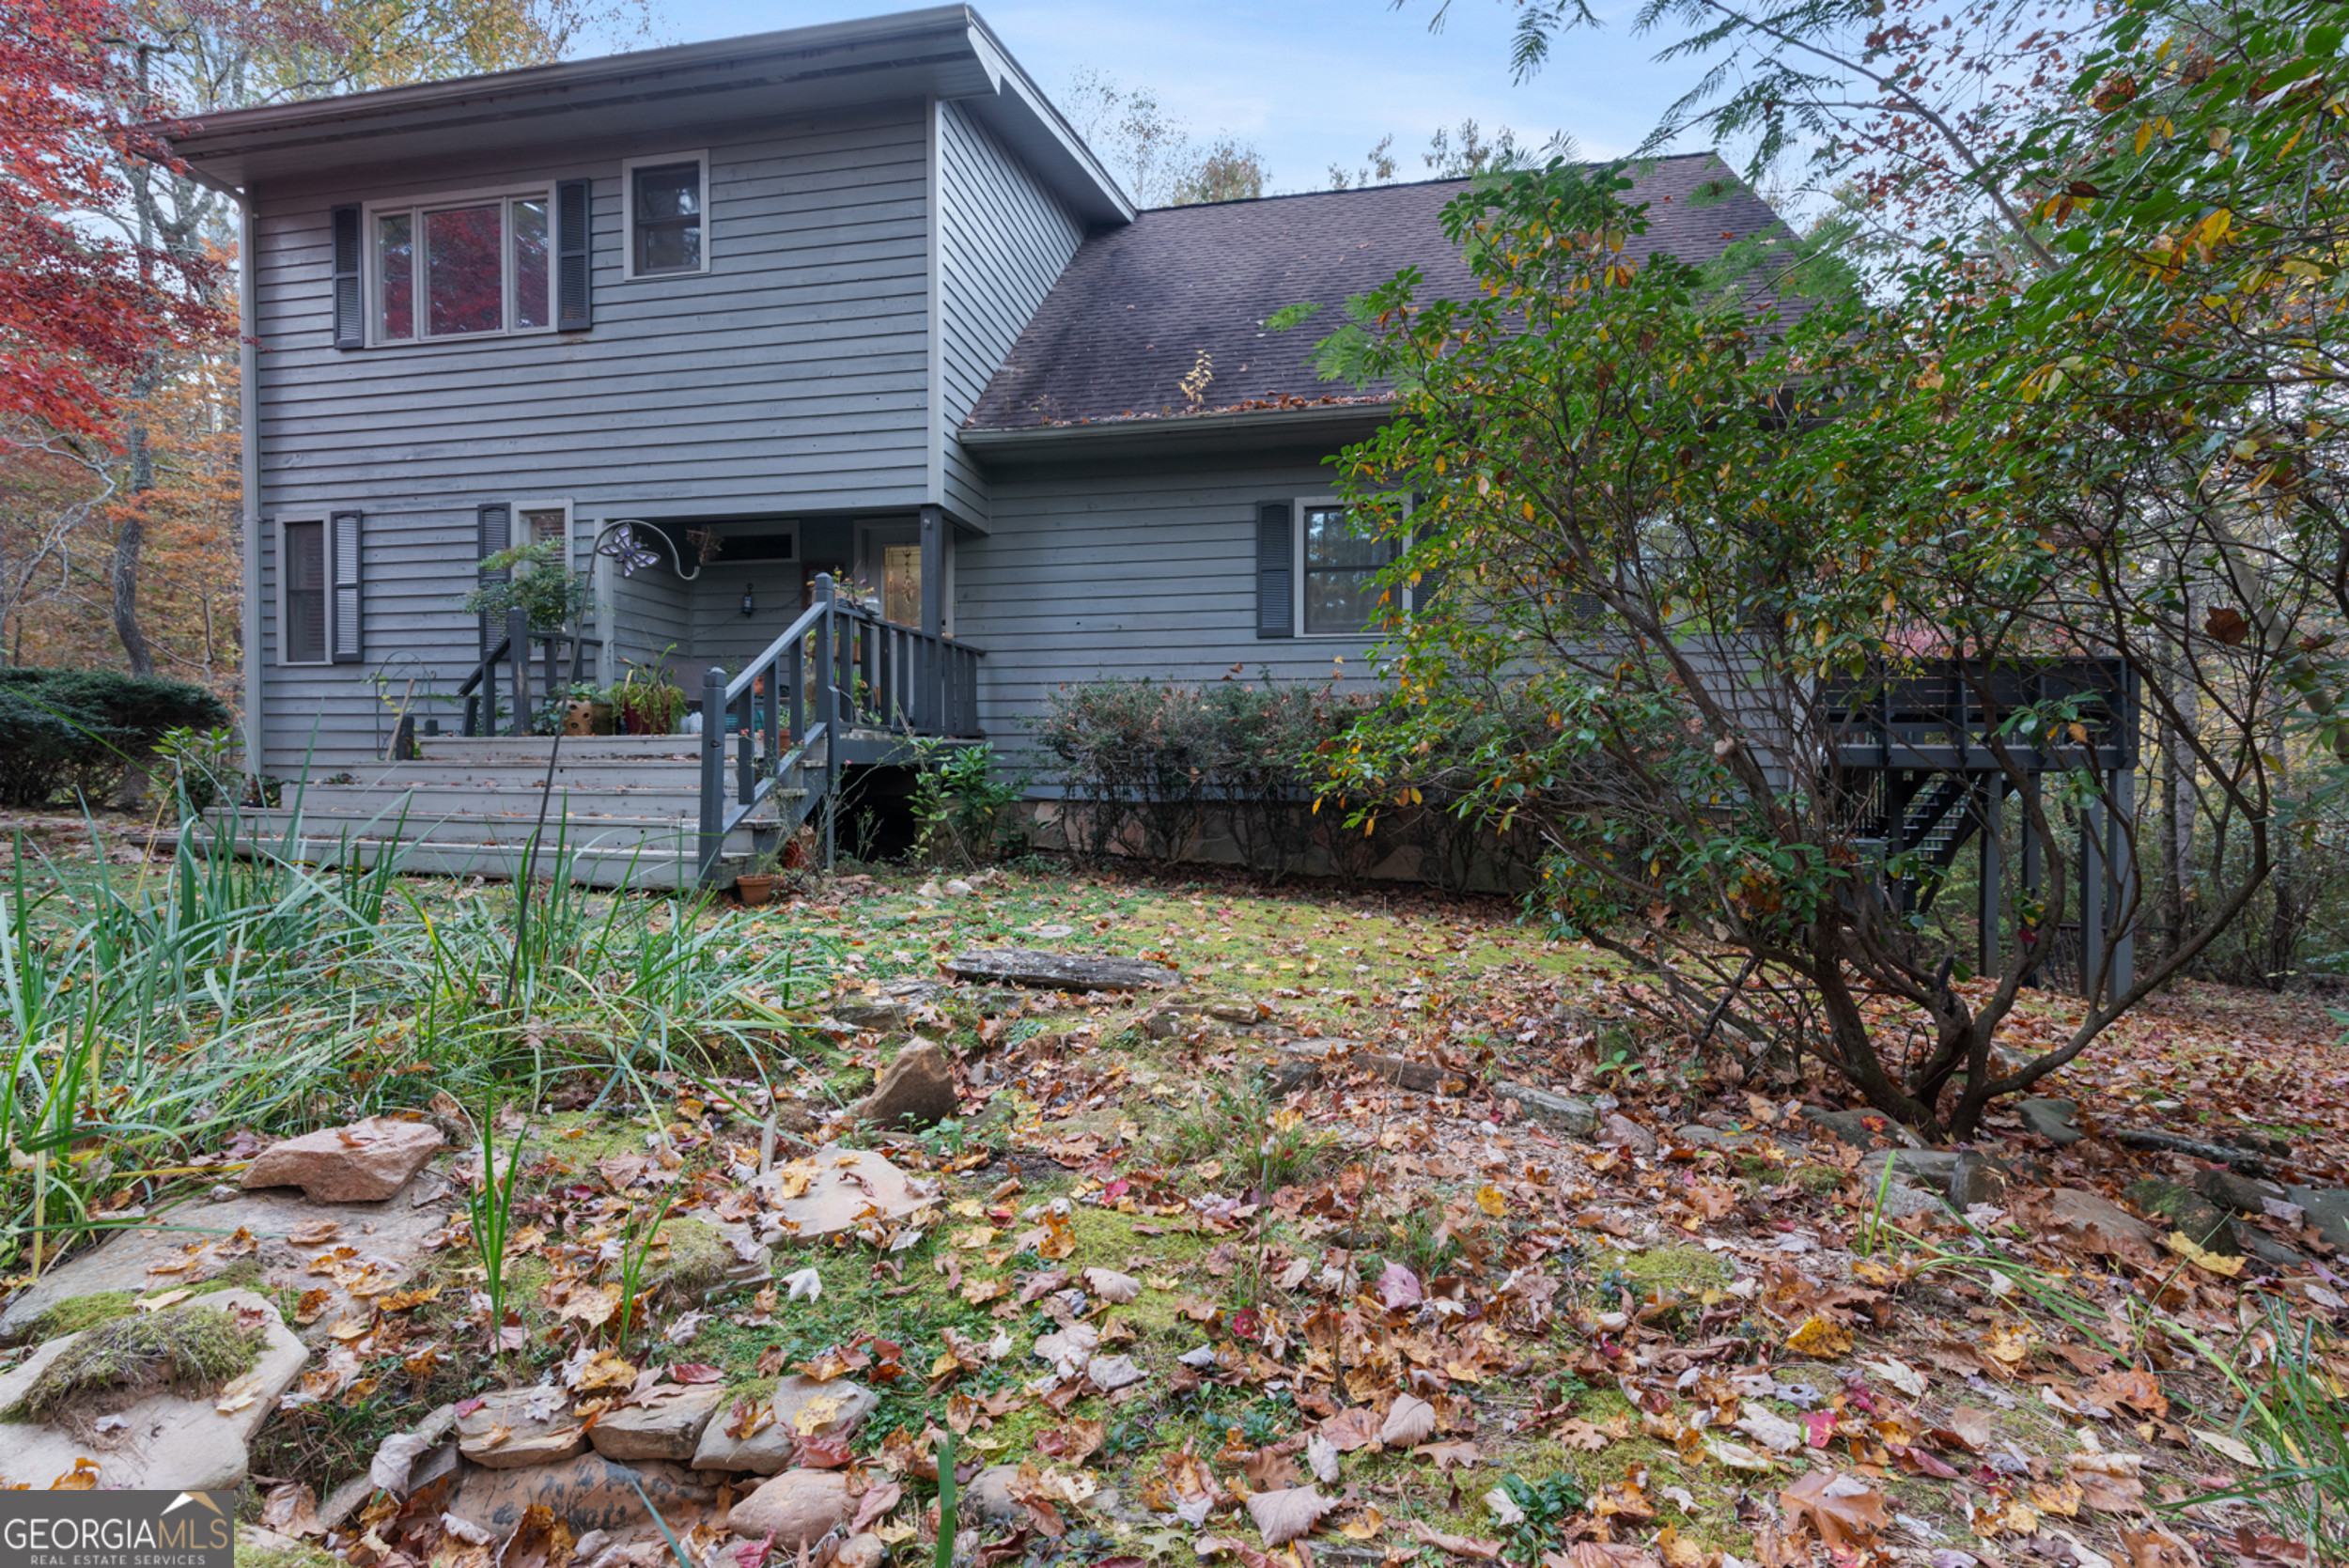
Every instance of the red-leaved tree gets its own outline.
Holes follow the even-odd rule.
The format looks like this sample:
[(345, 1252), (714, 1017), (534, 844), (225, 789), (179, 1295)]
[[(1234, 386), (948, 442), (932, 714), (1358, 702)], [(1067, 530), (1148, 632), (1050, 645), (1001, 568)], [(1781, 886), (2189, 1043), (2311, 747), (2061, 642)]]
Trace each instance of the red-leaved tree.
[(209, 299), (210, 263), (203, 258), (105, 237), (93, 219), (122, 201), (121, 155), (143, 137), (123, 110), (136, 101), (110, 41), (123, 35), (122, 14), (107, 0), (0, 0), (0, 419), (29, 419), (69, 436), (111, 442), (109, 423), (119, 389), (156, 350), (222, 326)]

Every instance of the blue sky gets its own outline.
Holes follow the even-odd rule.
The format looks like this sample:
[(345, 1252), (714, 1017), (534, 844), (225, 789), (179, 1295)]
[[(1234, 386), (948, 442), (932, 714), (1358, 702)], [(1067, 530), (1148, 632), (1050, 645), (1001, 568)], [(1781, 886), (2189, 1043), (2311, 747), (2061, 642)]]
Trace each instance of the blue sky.
[[(1331, 161), (1358, 167), (1368, 148), (1391, 131), (1403, 159), (1398, 179), (1425, 178), (1421, 157), (1434, 130), (1473, 116), (1487, 133), (1505, 124), (1536, 143), (1563, 129), (1593, 157), (1629, 151), (1700, 73), (1696, 63), (1654, 64), (1658, 39), (1629, 35), (1630, 0), (1603, 0), (1595, 8), (1610, 21), (1603, 31), (1570, 33), (1543, 71), (1523, 86), (1512, 85), (1506, 46), (1517, 8), (1503, 0), (1455, 0), (1442, 33), (1428, 33), (1433, 0), (1412, 0), (1399, 11), (1377, 0), (1193, 0), (1182, 6), (1112, 0), (976, 0), (979, 11), (1048, 94), (1060, 95), (1077, 70), (1093, 66), (1128, 85), (1147, 85), (1202, 138), (1225, 131), (1260, 147), (1278, 191), (1320, 188)], [(902, 9), (891, 0), (655, 0), (657, 31), (669, 42), (695, 41)]]

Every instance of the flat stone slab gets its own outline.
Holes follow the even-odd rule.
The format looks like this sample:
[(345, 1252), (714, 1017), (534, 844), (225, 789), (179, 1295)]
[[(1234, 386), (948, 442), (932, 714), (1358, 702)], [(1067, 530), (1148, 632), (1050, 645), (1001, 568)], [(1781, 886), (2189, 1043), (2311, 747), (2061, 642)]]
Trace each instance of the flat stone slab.
[(773, 1475), (788, 1467), (801, 1435), (841, 1439), (854, 1434), (878, 1406), (879, 1394), (850, 1379), (817, 1380), (797, 1374), (781, 1378), (764, 1414), (773, 1418), (745, 1438), (729, 1435), (727, 1428), (734, 1421), (735, 1402), (725, 1402), (703, 1429), (692, 1463), (696, 1471), (722, 1470)]
[(246, 1192), (217, 1203), (199, 1198), (161, 1212), (150, 1225), (118, 1232), (96, 1249), (76, 1256), (11, 1297), (0, 1316), (0, 1337), (22, 1338), (50, 1308), (67, 1299), (115, 1291), (145, 1295), (202, 1281), (257, 1262), (260, 1284), (270, 1289), (327, 1293), (297, 1315), (311, 1319), (303, 1335), (316, 1343), (345, 1317), (363, 1322), (371, 1316), (370, 1297), (406, 1283), (429, 1237), (445, 1228), (450, 1217), (447, 1183), (429, 1172), (418, 1174), (395, 1197), (379, 1203), (319, 1203), (285, 1188)]
[(444, 1144), (439, 1129), (424, 1123), (374, 1117), (345, 1126), (326, 1129), (272, 1143), (246, 1168), (241, 1185), (249, 1189), (286, 1186), (301, 1188), (314, 1201), (333, 1203), (380, 1201), (393, 1197)]
[[(211, 1396), (193, 1399), (166, 1392), (148, 1396), (107, 1420), (108, 1431), (88, 1439), (57, 1427), (27, 1422), (0, 1422), (0, 1483), (47, 1490), (54, 1480), (73, 1472), (77, 1459), (89, 1458), (99, 1466), (98, 1486), (103, 1489), (209, 1490), (239, 1486), (248, 1474), (247, 1444), (308, 1361), (309, 1350), (286, 1326), (273, 1303), (251, 1290), (228, 1290), (205, 1296), (201, 1304), (222, 1308), (262, 1330), (266, 1339), (257, 1364)], [(51, 1363), (81, 1336), (75, 1333), (51, 1341), (0, 1379), (0, 1409), (12, 1408)]]
[(596, 1452), (609, 1459), (628, 1461), (654, 1460), (691, 1461), (708, 1423), (725, 1400), (723, 1386), (714, 1383), (682, 1388), (672, 1396), (606, 1413), (590, 1431), (589, 1439)]
[(543, 1386), (490, 1393), (476, 1406), (457, 1416), (457, 1431), (463, 1458), (488, 1468), (519, 1468), (551, 1464), (574, 1458), (587, 1448), (587, 1436), (581, 1419), (570, 1411), (568, 1399), (561, 1389)]
[(2026, 1129), (2061, 1146), (2077, 1143), (2085, 1138), (2085, 1134), (2077, 1124), (2077, 1105), (2070, 1099), (2048, 1097), (2034, 1097), (2022, 1100), (2016, 1107), (2016, 1111)]
[(1174, 970), (1149, 963), (1102, 955), (1059, 954), (1029, 949), (999, 949), (964, 953), (943, 966), (958, 978), (1078, 992), (1101, 991), (1170, 990), (1181, 985), (1181, 977)]
[(2111, 1238), (2153, 1245), (2157, 1237), (2153, 1226), (2095, 1193), (2060, 1188), (2050, 1195), (2047, 1210), (2050, 1220), (2059, 1228), (2080, 1234), (2097, 1231)]
[(761, 1239), (815, 1239), (854, 1230), (875, 1213), (883, 1220), (903, 1220), (933, 1203), (938, 1193), (936, 1183), (919, 1184), (883, 1157), (873, 1152), (827, 1148), (807, 1158), (786, 1162), (754, 1179), (750, 1187), (771, 1212), (772, 1227), (761, 1226)]
[(641, 1486), (665, 1522), (680, 1534), (714, 1514), (717, 1489), (705, 1479), (659, 1461), (625, 1466), (590, 1452), (561, 1463), (517, 1469), (473, 1469), (463, 1479), (448, 1512), (502, 1538), (509, 1536), (530, 1506), (545, 1506), (579, 1538), (597, 1529), (627, 1535), (653, 1524), (631, 1483)]

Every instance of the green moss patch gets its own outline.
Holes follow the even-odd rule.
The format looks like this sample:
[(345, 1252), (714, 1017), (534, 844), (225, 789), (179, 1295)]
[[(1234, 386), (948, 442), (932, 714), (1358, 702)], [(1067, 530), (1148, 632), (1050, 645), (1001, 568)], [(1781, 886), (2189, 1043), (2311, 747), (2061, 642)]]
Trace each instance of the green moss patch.
[(705, 1221), (687, 1218), (666, 1219), (659, 1233), (666, 1243), (665, 1256), (653, 1257), (645, 1271), (647, 1289), (663, 1289), (677, 1300), (690, 1304), (698, 1303), (727, 1281), (729, 1273), (736, 1262), (735, 1254), (722, 1233)]
[(82, 1332), (131, 1313), (136, 1295), (128, 1291), (107, 1291), (62, 1300), (46, 1309), (12, 1339), (12, 1343), (37, 1344), (72, 1333)]
[(118, 1316), (86, 1332), (53, 1359), (8, 1415), (13, 1419), (53, 1422), (88, 1403), (125, 1405), (163, 1388), (192, 1396), (210, 1395), (256, 1364), (265, 1341), (261, 1329), (241, 1327), (226, 1309), (190, 1304), (150, 1313)]
[(1593, 1254), (1587, 1268), (1596, 1277), (1615, 1272), (1638, 1285), (1648, 1287), (1668, 1286), (1685, 1294), (1727, 1286), (1735, 1277), (1732, 1265), (1724, 1259), (1700, 1247), (1663, 1247), (1634, 1252), (1608, 1250)]

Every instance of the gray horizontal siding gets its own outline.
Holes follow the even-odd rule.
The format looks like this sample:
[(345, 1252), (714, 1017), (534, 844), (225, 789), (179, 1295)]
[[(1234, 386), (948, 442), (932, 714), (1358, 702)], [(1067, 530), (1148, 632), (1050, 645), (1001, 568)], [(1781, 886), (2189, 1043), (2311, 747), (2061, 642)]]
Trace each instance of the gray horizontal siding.
[[(623, 282), (619, 160), (679, 145), (582, 146), (567, 160), (525, 167), (450, 167), (395, 183), (259, 191), (256, 261), (263, 514), (365, 510), (366, 661), (358, 666), (287, 669), (278, 664), (273, 529), (265, 530), (260, 634), (269, 769), (292, 772), (319, 724), (318, 766), (330, 769), (358, 762), (373, 747), (381, 706), (368, 675), (387, 664), (395, 693), (421, 667), (420, 690), (452, 691), (475, 659), (475, 623), (458, 604), (473, 582), (474, 508), (481, 501), (569, 497), (581, 517), (911, 507), (926, 498), (937, 421), (929, 404), (928, 130), (923, 104), (839, 115), (822, 124), (758, 129), (710, 141), (709, 273)], [(583, 176), (595, 179), (594, 330), (341, 352), (329, 346), (328, 210), (334, 204)], [(674, 642), (678, 664), (697, 658), (692, 598), (665, 564), (612, 588), (620, 658), (648, 662)]]
[(957, 103), (938, 106), (941, 219), (940, 238), (941, 319), (941, 337), (945, 503), (958, 514), (984, 524), (989, 517), (987, 475), (963, 451), (954, 435), (1081, 241), (1084, 229), (1028, 169)]
[(1259, 640), (1255, 635), (1256, 507), (1262, 501), (1329, 493), (1329, 472), (1309, 457), (1287, 459), (1179, 459), (1150, 468), (994, 476), (991, 536), (958, 544), (957, 635), (982, 648), (981, 722), (999, 749), (1034, 768), (1024, 721), (1043, 711), (1049, 693), (1062, 685), (1104, 678), (1143, 678), (1192, 685), (1232, 678), (1311, 682), (1366, 680), (1372, 638)]

